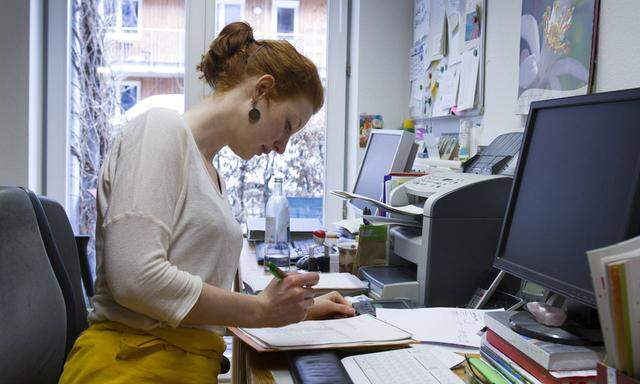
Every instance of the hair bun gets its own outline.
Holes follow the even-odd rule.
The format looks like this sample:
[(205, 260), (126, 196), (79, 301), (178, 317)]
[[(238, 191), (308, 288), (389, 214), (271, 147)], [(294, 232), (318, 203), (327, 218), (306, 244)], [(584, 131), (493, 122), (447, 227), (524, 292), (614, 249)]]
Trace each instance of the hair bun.
[(202, 56), (201, 62), (196, 68), (202, 73), (201, 78), (203, 78), (215, 89), (217, 84), (222, 77), (234, 75), (228, 71), (233, 71), (238, 69), (239, 59), (245, 61), (247, 53), (246, 50), (251, 44), (255, 42), (254, 38), (253, 31), (250, 25), (244, 22), (235, 22), (225, 26), (216, 38), (211, 44), (207, 53)]

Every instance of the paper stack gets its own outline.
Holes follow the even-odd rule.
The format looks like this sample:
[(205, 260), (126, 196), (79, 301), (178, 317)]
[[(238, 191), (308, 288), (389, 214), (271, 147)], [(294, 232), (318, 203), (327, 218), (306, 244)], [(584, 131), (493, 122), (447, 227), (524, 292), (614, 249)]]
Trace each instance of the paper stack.
[(232, 332), (258, 351), (296, 350), (309, 349), (341, 348), (392, 345), (407, 345), (414, 342), (409, 333), (368, 315), (362, 315), (350, 318), (316, 321), (305, 321), (279, 328), (229, 328)]

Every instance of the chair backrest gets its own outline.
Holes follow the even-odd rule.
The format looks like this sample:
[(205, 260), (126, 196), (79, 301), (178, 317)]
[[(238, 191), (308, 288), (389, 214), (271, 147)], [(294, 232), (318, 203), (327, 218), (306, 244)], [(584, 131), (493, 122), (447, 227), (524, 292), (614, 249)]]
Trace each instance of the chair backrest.
[(65, 355), (66, 323), (66, 312), (64, 298), (44, 247), (32, 205), (25, 191), (12, 187), (0, 187), (0, 322), (3, 330), (0, 334), (0, 372), (3, 382), (57, 383), (63, 366)]
[[(54, 242), (64, 267), (70, 280), (70, 285), (72, 292), (73, 303), (75, 307), (74, 313), (75, 315), (67, 331), (67, 344), (73, 344), (75, 340), (88, 326), (87, 315), (87, 311), (82, 288), (82, 278), (79, 255), (73, 230), (63, 207), (57, 201), (41, 196), (37, 196), (44, 210)], [(72, 314), (67, 311), (68, 316)]]
[(66, 321), (67, 325), (66, 330), (67, 337), (65, 351), (65, 356), (70, 350), (75, 340), (73, 336), (75, 334), (77, 313), (83, 308), (78, 308), (77, 309), (70, 277), (64, 264), (56, 242), (54, 239), (46, 214), (37, 196), (31, 190), (25, 190), (32, 205), (38, 225), (41, 237), (50, 263), (58, 282), (64, 299), (66, 310)]

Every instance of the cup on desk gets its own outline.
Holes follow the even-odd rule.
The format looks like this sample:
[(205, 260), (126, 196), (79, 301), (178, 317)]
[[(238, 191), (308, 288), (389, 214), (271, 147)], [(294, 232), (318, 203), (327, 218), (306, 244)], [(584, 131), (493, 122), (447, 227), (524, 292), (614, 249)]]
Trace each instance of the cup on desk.
[(339, 272), (346, 272), (355, 274), (356, 265), (357, 247), (357, 242), (353, 241), (350, 241), (337, 244), (339, 252)]

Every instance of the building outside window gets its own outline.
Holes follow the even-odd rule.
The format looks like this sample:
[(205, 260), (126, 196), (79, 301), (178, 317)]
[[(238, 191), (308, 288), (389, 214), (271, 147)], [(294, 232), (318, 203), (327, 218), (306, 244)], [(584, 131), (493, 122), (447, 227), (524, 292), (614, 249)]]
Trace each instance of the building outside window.
[[(237, 219), (243, 221), (248, 217), (264, 215), (264, 209), (271, 192), (274, 176), (281, 175), (284, 179), (284, 190), (288, 198), (291, 217), (323, 218), (323, 205), (326, 144), (326, 117), (324, 108), (311, 118), (305, 129), (292, 137), (284, 155), (270, 154), (256, 157), (249, 161), (243, 161), (226, 148), (219, 153), (215, 160), (215, 165), (226, 181), (229, 196)], [(302, 53), (314, 62), (318, 68), (322, 83), (326, 86), (327, 44), (327, 0), (247, 0), (242, 2), (243, 6), (240, 20), (248, 22), (253, 28), (255, 39), (286, 39)], [(238, 21), (227, 18), (226, 14), (216, 16), (216, 36), (228, 22)], [(235, 0), (216, 0), (216, 10), (226, 9), (227, 6), (238, 4)]]
[(106, 25), (109, 29), (109, 33), (137, 34), (140, 26), (141, 6), (142, 0), (101, 0), (101, 10)]
[(225, 25), (242, 20), (242, 15), (244, 14), (245, 0), (225, 0), (227, 1), (217, 3), (216, 8), (217, 21), (216, 25)]
[(279, 39), (285, 39), (290, 41), (294, 40), (294, 37), (298, 30), (297, 25), (298, 18), (299, 0), (274, 0), (272, 4), (272, 27), (277, 34)]
[(140, 94), (140, 81), (125, 81), (118, 83), (117, 92), (119, 96), (120, 105), (123, 111), (127, 111), (136, 104), (138, 103)]
[[(97, 181), (101, 162), (109, 148), (109, 143), (125, 122), (153, 107), (167, 108), (182, 113), (184, 109), (185, 15), (185, 0), (73, 0), (73, 14), (70, 26), (73, 30), (72, 79), (69, 84), (71, 97), (71, 119), (69, 127), (70, 160), (68, 166), (68, 212), (76, 233), (94, 235), (96, 218), (95, 203)], [(89, 247), (91, 268), (95, 269), (93, 238)], [(86, 69), (97, 68), (94, 72)]]

